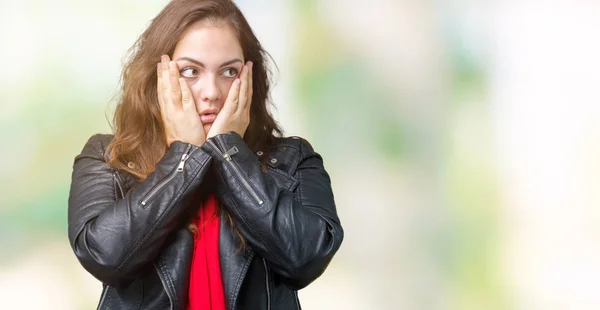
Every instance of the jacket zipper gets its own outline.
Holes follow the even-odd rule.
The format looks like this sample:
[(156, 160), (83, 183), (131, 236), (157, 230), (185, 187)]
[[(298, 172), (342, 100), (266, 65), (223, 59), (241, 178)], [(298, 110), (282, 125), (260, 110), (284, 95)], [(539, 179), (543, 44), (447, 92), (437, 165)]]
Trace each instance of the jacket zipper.
[(144, 197), (141, 202), (141, 205), (144, 206), (163, 188), (175, 177), (178, 173), (183, 171), (185, 164), (187, 160), (195, 150), (194, 150), (188, 154), (189, 150), (190, 150), (192, 146), (191, 144), (187, 146), (184, 154), (182, 156), (176, 169), (172, 172)]
[(105, 299), (108, 292), (109, 286), (107, 285), (105, 285), (103, 289), (103, 290), (100, 301), (98, 305), (97, 310), (99, 310), (101, 309)]
[(209, 143), (222, 157), (226, 159), (227, 162), (231, 163), (231, 167), (232, 167), (235, 173), (234, 173), (242, 183), (246, 189), (259, 205), (263, 205), (263, 201), (253, 188), (251, 186), (249, 182), (243, 175), (239, 167), (235, 161), (232, 161), (231, 155), (238, 153), (239, 151), (234, 145), (231, 149), (224, 153), (220, 150), (212, 139), (206, 139)]
[(169, 299), (170, 306), (169, 309), (172, 310), (173, 310), (173, 299), (168, 289), (167, 288), (166, 281), (163, 277), (161, 272), (155, 262), (153, 264), (156, 270), (158, 276), (162, 284), (163, 288), (167, 295)]
[(265, 268), (266, 278), (266, 282), (267, 302), (267, 310), (270, 310), (271, 308), (270, 285), (269, 287), (269, 283), (270, 275), (269, 269), (267, 265), (266, 261), (263, 257), (263, 263)]

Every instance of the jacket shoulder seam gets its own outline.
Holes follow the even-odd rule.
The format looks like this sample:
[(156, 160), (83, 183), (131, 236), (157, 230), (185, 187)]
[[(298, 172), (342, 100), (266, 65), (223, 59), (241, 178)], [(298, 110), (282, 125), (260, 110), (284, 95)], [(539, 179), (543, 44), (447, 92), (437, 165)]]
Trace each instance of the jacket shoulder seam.
[(282, 138), (282, 143), (281, 141), (280, 145), (284, 145), (289, 147), (293, 147), (301, 153), (302, 159), (313, 154), (311, 153), (315, 153), (313, 148), (311, 144), (304, 138), (299, 136), (292, 136), (288, 137)]
[(88, 151), (94, 154), (88, 154), (104, 160), (104, 156), (106, 149), (107, 142), (109, 143), (112, 139), (113, 135), (107, 134), (102, 134), (98, 133), (91, 136), (84, 147), (82, 154)]

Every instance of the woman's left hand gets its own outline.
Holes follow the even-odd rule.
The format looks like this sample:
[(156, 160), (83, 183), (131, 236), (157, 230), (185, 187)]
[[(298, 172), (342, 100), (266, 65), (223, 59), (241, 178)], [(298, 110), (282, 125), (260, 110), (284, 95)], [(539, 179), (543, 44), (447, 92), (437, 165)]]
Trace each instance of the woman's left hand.
[(252, 68), (253, 64), (249, 60), (243, 68), (239, 78), (233, 82), (226, 100), (222, 109), (216, 118), (207, 134), (207, 138), (220, 134), (234, 131), (243, 137), (250, 121), (250, 109), (253, 92), (252, 87)]

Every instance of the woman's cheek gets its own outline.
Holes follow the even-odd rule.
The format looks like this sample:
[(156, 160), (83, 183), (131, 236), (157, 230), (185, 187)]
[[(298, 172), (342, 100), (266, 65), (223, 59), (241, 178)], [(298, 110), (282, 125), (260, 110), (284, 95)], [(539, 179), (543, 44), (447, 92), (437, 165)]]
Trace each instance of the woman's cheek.
[(227, 79), (223, 81), (222, 80), (222, 85), (220, 86), (222, 97), (227, 97), (229, 93), (230, 89), (233, 84), (233, 79)]
[(197, 108), (200, 108), (199, 104), (201, 101), (201, 93), (199, 87), (199, 83), (193, 80), (189, 80), (187, 81), (186, 81), (191, 92), (192, 93), (192, 97), (194, 101), (196, 104)]

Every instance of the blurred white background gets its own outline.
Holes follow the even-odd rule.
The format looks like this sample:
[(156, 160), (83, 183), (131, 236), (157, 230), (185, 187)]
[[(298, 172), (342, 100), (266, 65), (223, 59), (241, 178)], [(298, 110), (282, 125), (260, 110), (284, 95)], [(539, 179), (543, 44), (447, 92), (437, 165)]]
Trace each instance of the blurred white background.
[[(236, 1), (279, 67), (273, 97), (278, 118), (288, 134), (306, 137), (323, 157), (332, 178), (338, 209), (346, 235), (341, 249), (324, 275), (300, 293), (303, 309), (478, 309), (600, 309), (600, 131), (600, 1), (450, 1), (246, 0)], [(73, 159), (90, 135), (109, 131), (123, 55), (167, 1), (141, 0), (89, 2), (74, 1), (0, 0), (0, 193), (0, 298), (3, 309), (95, 309), (102, 286), (80, 266), (68, 245), (66, 211)]]

